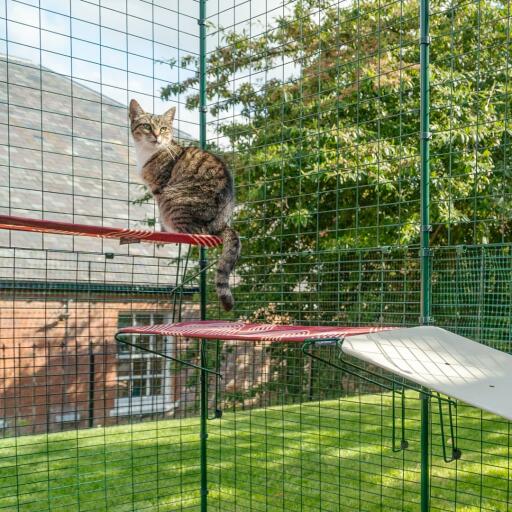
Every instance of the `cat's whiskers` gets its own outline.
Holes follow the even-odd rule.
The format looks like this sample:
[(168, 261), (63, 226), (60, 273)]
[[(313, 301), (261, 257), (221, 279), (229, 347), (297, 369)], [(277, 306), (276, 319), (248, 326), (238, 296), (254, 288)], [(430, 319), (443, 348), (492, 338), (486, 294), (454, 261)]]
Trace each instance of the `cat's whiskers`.
[(169, 145), (166, 145), (164, 148), (165, 150), (172, 159), (175, 159), (178, 155), (178, 151), (171, 147), (173, 146)]

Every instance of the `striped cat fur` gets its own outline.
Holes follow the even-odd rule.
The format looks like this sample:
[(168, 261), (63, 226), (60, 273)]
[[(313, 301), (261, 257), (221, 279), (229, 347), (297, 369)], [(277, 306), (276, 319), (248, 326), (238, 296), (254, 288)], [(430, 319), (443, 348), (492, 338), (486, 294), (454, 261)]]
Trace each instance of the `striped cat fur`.
[(233, 309), (234, 301), (229, 285), (229, 277), (240, 255), (241, 247), (239, 235), (230, 225), (234, 207), (234, 186), (231, 174), (225, 163), (215, 155), (196, 147), (183, 147), (173, 137), (172, 127), (176, 111), (175, 106), (160, 116), (145, 112), (136, 100), (131, 99), (129, 113), (137, 160), (137, 166), (142, 178), (154, 197), (159, 208), (160, 222), (164, 231), (197, 234), (217, 235), (223, 237), (223, 248), (217, 267), (215, 284), (218, 297), (225, 311)]

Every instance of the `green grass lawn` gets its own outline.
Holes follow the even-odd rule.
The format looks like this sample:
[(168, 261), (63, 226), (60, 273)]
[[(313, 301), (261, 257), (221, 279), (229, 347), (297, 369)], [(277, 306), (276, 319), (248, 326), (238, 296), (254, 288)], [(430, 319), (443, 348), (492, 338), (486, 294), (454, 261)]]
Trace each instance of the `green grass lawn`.
[[(355, 397), (239, 412), (226, 412), (222, 419), (209, 421), (209, 509), (223, 511), (358, 511), (417, 511), (419, 502), (419, 429), (417, 399), (408, 400), (406, 427), (410, 448), (395, 454), (391, 449), (391, 401), (389, 395), (374, 394)], [(171, 420), (5, 439), (0, 442), (0, 510), (39, 511), (166, 511), (199, 510), (199, 460), (198, 419), (184, 420)], [(437, 414), (433, 414), (432, 511), (510, 511), (509, 423), (468, 407), (458, 407), (458, 443), (463, 452), (462, 461), (445, 465), (442, 459)]]

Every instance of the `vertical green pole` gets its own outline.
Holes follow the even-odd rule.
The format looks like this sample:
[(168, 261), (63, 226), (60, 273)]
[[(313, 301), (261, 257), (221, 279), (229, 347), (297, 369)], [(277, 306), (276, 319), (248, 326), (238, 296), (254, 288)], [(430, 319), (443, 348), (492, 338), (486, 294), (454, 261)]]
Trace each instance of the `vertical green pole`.
[[(201, 512), (207, 512), (208, 483), (207, 478), (207, 441), (208, 437), (207, 428), (208, 402), (208, 391), (207, 372), (203, 369), (207, 366), (205, 340), (201, 340), (200, 345), (201, 360), (200, 385), (200, 464), (201, 484), (200, 488), (201, 498)], [(206, 319), (206, 249), (200, 248), (200, 310), (201, 320)]]
[(429, 438), (430, 404), (428, 395), (424, 393), (420, 393), (421, 401), (421, 512), (428, 512), (430, 508), (429, 501), (430, 503), (429, 462)]
[[(421, 171), (421, 196), (420, 200), (421, 218), (420, 250), (421, 292), (421, 302), (420, 325), (427, 325), (431, 323), (431, 268), (430, 231), (431, 231), (429, 206), (430, 198), (430, 171), (429, 142), (431, 137), (430, 130), (429, 108), (430, 104), (429, 85), (429, 47), (430, 43), (429, 26), (429, 0), (420, 0), (420, 149)], [(429, 441), (430, 435), (429, 429), (430, 423), (430, 407), (429, 396), (425, 393), (420, 393), (421, 407), (421, 512), (428, 512), (430, 497), (429, 471), (430, 467), (429, 461), (430, 453)]]
[[(207, 512), (208, 501), (207, 458), (207, 441), (208, 389), (207, 374), (205, 370), (201, 370), (200, 381), (200, 446), (201, 502), (200, 511)], [(200, 145), (201, 149), (205, 149), (206, 145), (206, 27), (205, 23), (206, 13), (206, 0), (199, 0), (199, 20), (198, 18), (200, 43), (199, 56), (199, 98), (200, 120)], [(206, 249), (201, 246), (199, 263), (200, 267), (200, 312), (201, 320), (206, 320), (206, 270), (207, 260)], [(200, 343), (201, 361), (201, 367), (205, 368), (207, 363), (206, 358), (206, 341), (202, 339)]]

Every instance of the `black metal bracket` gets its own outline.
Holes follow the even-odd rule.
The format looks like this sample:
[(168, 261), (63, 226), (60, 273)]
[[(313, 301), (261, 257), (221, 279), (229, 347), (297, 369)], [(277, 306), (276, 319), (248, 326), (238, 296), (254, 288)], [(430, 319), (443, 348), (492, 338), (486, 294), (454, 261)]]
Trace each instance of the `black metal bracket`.
[(449, 429), (449, 433), (451, 448), (451, 456), (447, 457), (447, 450), (448, 446), (446, 441), (445, 434), (443, 407), (443, 402), (438, 392), (437, 395), (439, 410), (440, 427), (442, 440), (443, 459), (447, 463), (460, 459), (462, 454), (461, 450), (456, 445), (456, 438), (453, 417), (453, 409), (455, 409), (455, 417), (456, 413), (457, 403), (451, 400), (447, 401), (448, 407)]
[[(318, 339), (306, 339), (301, 349), (304, 354), (323, 363), (392, 392), (392, 451), (397, 452), (407, 449), (409, 444), (405, 437), (406, 408), (405, 403), (405, 390), (408, 389), (437, 400), (439, 407), (440, 424), (442, 443), (443, 459), (448, 463), (461, 458), (461, 451), (456, 445), (456, 439), (453, 416), (456, 409), (456, 402), (452, 399), (445, 397), (419, 386), (377, 373), (369, 369), (351, 362), (343, 358), (343, 344), (345, 337), (340, 338)], [(325, 359), (311, 352), (310, 348), (329, 345), (338, 348), (338, 359), (341, 364), (337, 364), (330, 360)], [(448, 450), (448, 443), (446, 439), (443, 409), (443, 403), (448, 406), (449, 433), (451, 452), (451, 456), (447, 456)], [(397, 412), (397, 397), (400, 397), (400, 444), (397, 443), (398, 419)]]
[[(313, 339), (305, 341), (302, 347), (303, 353), (308, 356), (323, 363), (352, 375), (369, 383), (383, 388), (392, 392), (392, 450), (396, 452), (404, 450), (409, 446), (408, 442), (405, 438), (405, 385), (386, 376), (377, 374), (363, 367), (343, 359), (342, 345), (345, 338), (330, 338), (332, 339), (317, 340)], [(343, 366), (338, 365), (311, 352), (308, 349), (313, 346), (327, 346), (330, 345), (335, 345), (339, 350), (338, 358), (341, 362)], [(396, 397), (399, 393), (401, 401), (400, 427), (401, 437), (399, 445), (397, 442), (397, 430)]]
[(139, 350), (159, 356), (165, 359), (170, 360), (198, 370), (213, 374), (217, 376), (217, 378), (222, 379), (222, 374), (217, 371), (207, 368), (202, 367), (198, 365), (185, 361), (184, 361), (161, 352), (155, 351), (146, 347), (143, 347), (137, 344), (129, 342), (122, 337), (128, 335), (128, 333), (116, 333), (115, 338), (117, 342), (133, 347)]
[[(392, 397), (392, 451), (397, 452), (402, 451), (408, 448), (409, 444), (405, 437), (405, 421), (406, 417), (405, 396), (405, 387), (401, 386), (398, 390), (395, 390), (395, 386), (393, 386)], [(399, 393), (401, 406), (401, 413), (400, 417), (401, 423), (400, 430), (401, 434), (400, 443), (397, 447), (396, 438), (397, 438), (396, 433), (397, 428), (396, 425), (397, 421), (396, 412), (396, 405), (395, 407), (397, 393)]]

